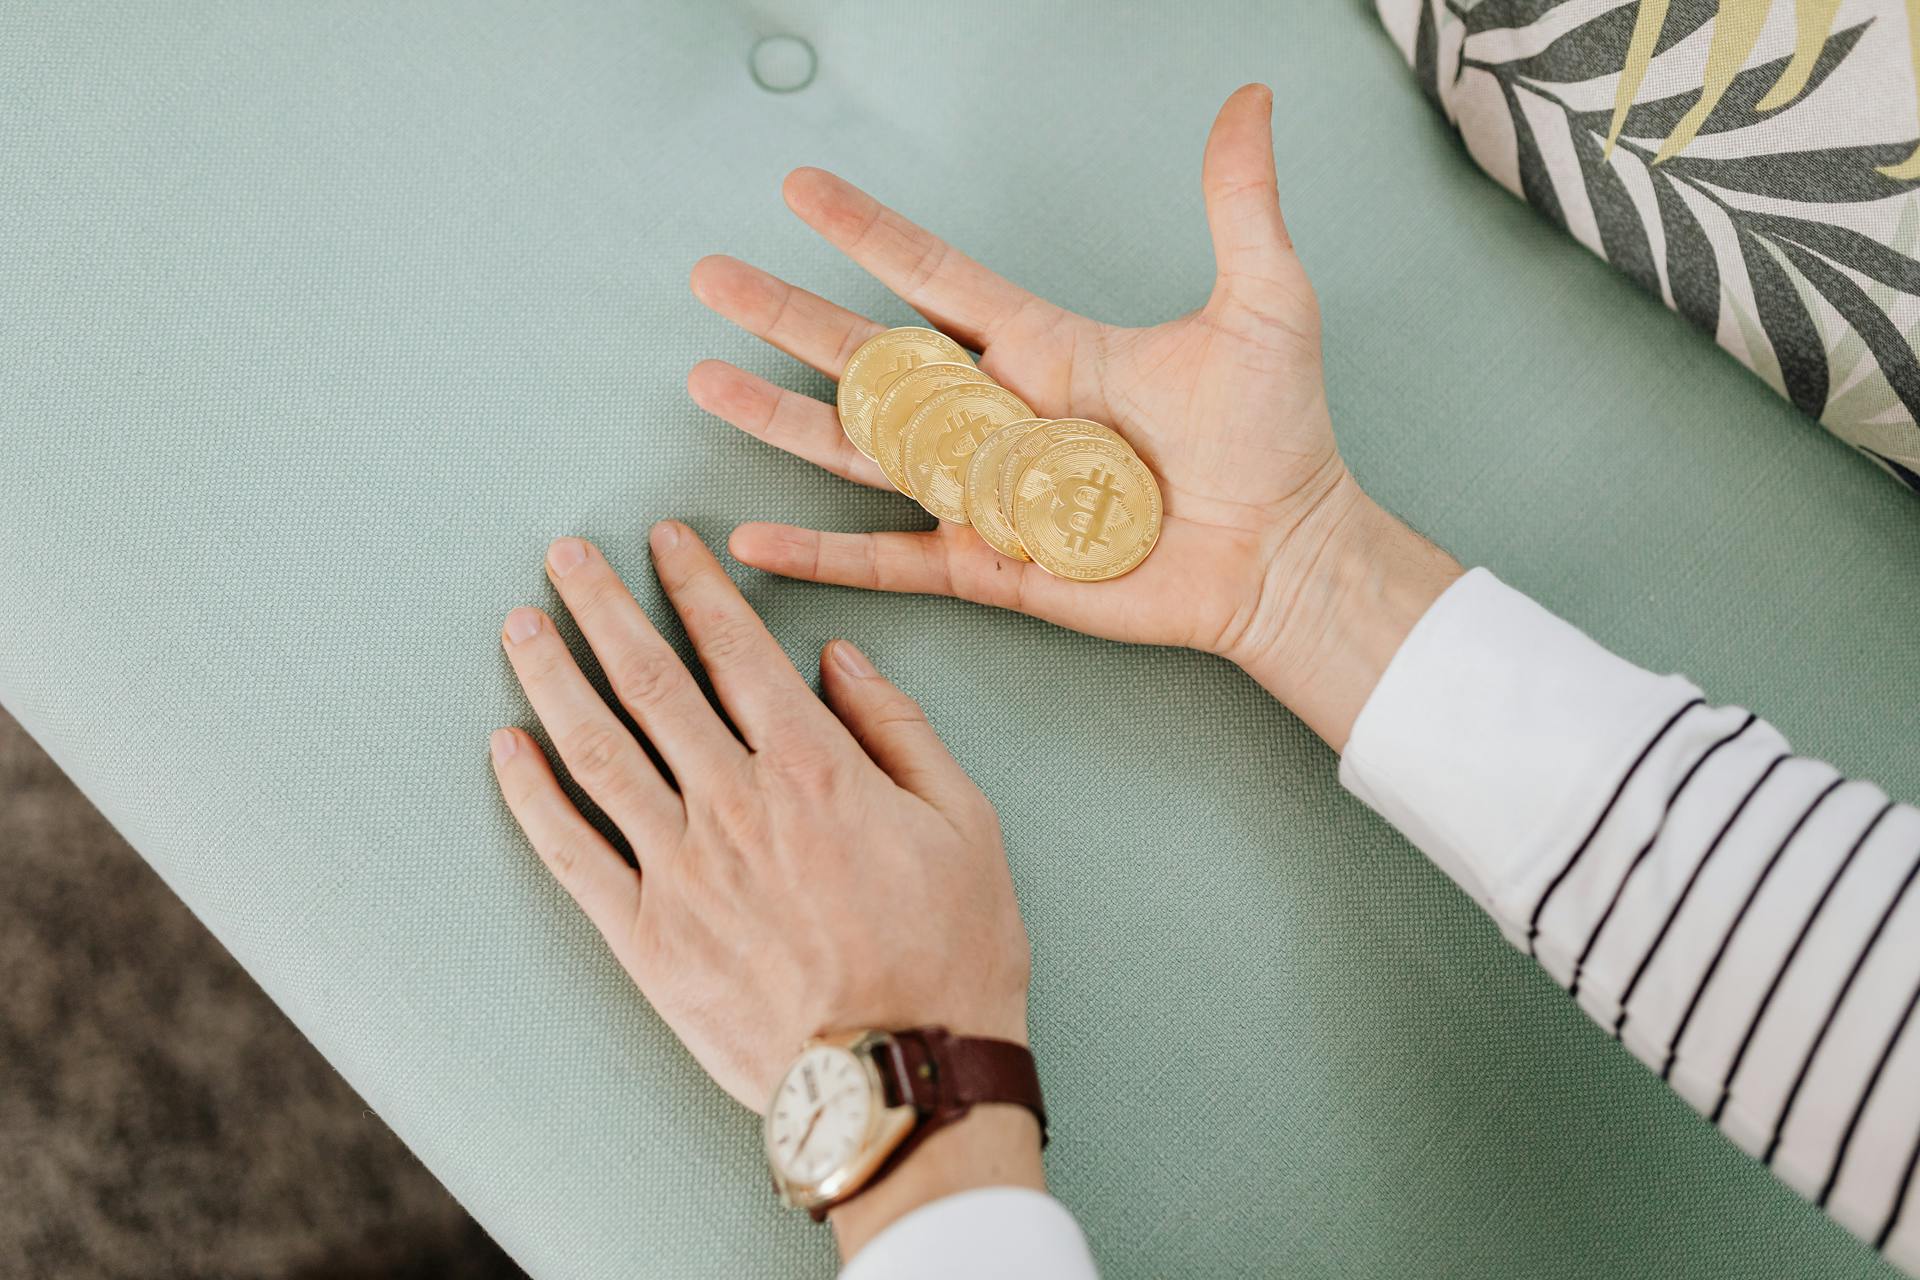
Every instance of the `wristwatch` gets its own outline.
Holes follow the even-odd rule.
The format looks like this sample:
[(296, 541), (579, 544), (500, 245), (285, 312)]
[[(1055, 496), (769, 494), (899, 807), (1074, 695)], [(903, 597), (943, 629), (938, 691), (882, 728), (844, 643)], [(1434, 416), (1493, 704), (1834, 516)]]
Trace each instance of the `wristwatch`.
[(776, 1188), (787, 1205), (808, 1209), (816, 1221), (884, 1176), (928, 1135), (961, 1118), (979, 1103), (1006, 1103), (1027, 1107), (1039, 1120), (1044, 1147), (1047, 1123), (1033, 1056), (1025, 1046), (999, 1039), (952, 1036), (944, 1027), (930, 1026), (897, 1031), (859, 1030), (809, 1039), (775, 1091), (763, 1121), (765, 1148)]

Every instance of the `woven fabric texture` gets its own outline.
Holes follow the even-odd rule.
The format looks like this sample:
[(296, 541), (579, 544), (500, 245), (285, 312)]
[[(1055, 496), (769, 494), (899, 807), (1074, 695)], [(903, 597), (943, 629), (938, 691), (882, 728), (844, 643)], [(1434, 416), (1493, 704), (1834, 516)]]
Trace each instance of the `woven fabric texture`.
[[(1765, 710), (1803, 749), (1909, 797), (1920, 794), (1914, 670), (1920, 530), (1909, 495), (1468, 165), (1364, 3), (1225, 0), (1195, 6), (975, 3), (963, 15), (890, 3), (98, 5), (76, 1), (0, 12), (0, 697), (463, 1203), (538, 1277), (830, 1275), (827, 1238), (771, 1202), (751, 1119), (705, 1083), (524, 847), (492, 789), (485, 731), (529, 718), (495, 642), (506, 609), (549, 599), (540, 558), (552, 535), (593, 536), (656, 607), (642, 531), (672, 513), (716, 541), (738, 520), (776, 517), (842, 529), (923, 522), (904, 500), (846, 486), (701, 415), (682, 388), (696, 359), (722, 355), (817, 395), (829, 387), (703, 312), (684, 283), (700, 254), (727, 249), (892, 322), (911, 316), (784, 213), (776, 183), (796, 163), (835, 167), (1031, 287), (1113, 319), (1148, 321), (1198, 304), (1211, 275), (1197, 170), (1208, 120), (1237, 83), (1275, 83), (1280, 170), (1291, 226), (1322, 295), (1335, 420), (1362, 482), (1469, 563), (1485, 563), (1628, 655)], [(845, 634), (915, 695), (1001, 810), (1037, 962), (1033, 1028), (1055, 1122), (1053, 1185), (1084, 1222), (1107, 1275), (1880, 1276), (1881, 1264), (1720, 1139), (1580, 1015), (1444, 878), (1337, 787), (1330, 753), (1246, 679), (1208, 657), (1113, 646), (972, 606), (811, 587), (739, 571), (743, 588), (799, 662)], [(810, 41), (819, 65), (805, 89), (770, 93), (748, 71), (755, 40), (780, 33)]]

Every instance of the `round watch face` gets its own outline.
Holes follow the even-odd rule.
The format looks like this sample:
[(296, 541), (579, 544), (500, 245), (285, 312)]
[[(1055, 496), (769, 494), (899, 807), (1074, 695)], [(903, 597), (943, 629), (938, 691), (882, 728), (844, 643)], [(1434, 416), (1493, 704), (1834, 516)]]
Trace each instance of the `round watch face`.
[(808, 1049), (789, 1071), (772, 1100), (765, 1124), (767, 1153), (776, 1170), (787, 1182), (815, 1187), (860, 1153), (869, 1128), (874, 1100), (866, 1067), (851, 1051), (833, 1046), (817, 1045)]

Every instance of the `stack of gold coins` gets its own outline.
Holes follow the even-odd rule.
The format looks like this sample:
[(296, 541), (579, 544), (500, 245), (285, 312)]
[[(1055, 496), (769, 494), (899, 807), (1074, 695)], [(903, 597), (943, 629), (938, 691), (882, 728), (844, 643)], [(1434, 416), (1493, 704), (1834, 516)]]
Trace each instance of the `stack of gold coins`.
[(1105, 425), (1082, 418), (1040, 419), (1027, 404), (976, 367), (967, 351), (947, 336), (923, 327), (899, 327), (878, 334), (853, 352), (839, 382), (837, 405), (841, 426), (855, 447), (874, 460), (893, 485), (940, 519), (970, 526), (997, 551), (1016, 560), (1030, 560), (1057, 576), (1086, 582), (1119, 577), (1142, 562), (1158, 540), (1163, 503), (1155, 477), (1121, 435)]

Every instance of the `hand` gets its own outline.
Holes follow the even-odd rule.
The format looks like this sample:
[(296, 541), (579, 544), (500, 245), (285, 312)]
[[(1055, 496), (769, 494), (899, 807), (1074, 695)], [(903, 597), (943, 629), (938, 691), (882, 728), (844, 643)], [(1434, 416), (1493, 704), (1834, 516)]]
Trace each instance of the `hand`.
[[(1338, 747), (1372, 680), (1345, 670), (1356, 640), (1332, 620), (1350, 601), (1390, 596), (1405, 619), (1358, 646), (1383, 662), (1445, 582), (1446, 560), (1367, 502), (1337, 453), (1321, 372), (1319, 316), (1313, 292), (1288, 236), (1277, 197), (1268, 88), (1252, 84), (1229, 97), (1208, 138), (1201, 176), (1218, 269), (1204, 307), (1150, 329), (1122, 329), (1067, 312), (1001, 278), (833, 175), (804, 168), (787, 177), (784, 197), (796, 214), (945, 331), (982, 352), (981, 367), (1048, 417), (1089, 417), (1115, 425), (1156, 472), (1166, 498), (1163, 531), (1155, 551), (1133, 573), (1105, 583), (1073, 583), (998, 555), (969, 529), (947, 523), (925, 533), (828, 533), (759, 523), (735, 529), (730, 548), (742, 562), (787, 576), (893, 591), (945, 594), (1020, 611), (1108, 639), (1195, 647), (1237, 660)], [(710, 256), (693, 269), (692, 290), (708, 306), (791, 355), (835, 377), (853, 350), (881, 326), (734, 259)], [(888, 487), (877, 467), (845, 441), (833, 409), (717, 361), (706, 361), (688, 377), (694, 400), (735, 425), (857, 483)], [(1384, 561), (1417, 567), (1416, 582), (1388, 584), (1373, 572)]]
[[(994, 810), (942, 745), (915, 703), (880, 676), (852, 645), (836, 640), (822, 653), (823, 706), (705, 547), (684, 524), (657, 525), (651, 539), (657, 571), (739, 736), (729, 729), (601, 554), (587, 542), (565, 537), (550, 547), (546, 569), (624, 707), (671, 772), (671, 782), (584, 677), (549, 618), (534, 608), (514, 609), (502, 630), (509, 661), (567, 770), (631, 844), (638, 866), (630, 865), (569, 802), (540, 748), (524, 730), (499, 729), (490, 741), (495, 772), (512, 813), (547, 866), (577, 902), (646, 997), (706, 1071), (734, 1098), (760, 1112), (806, 1037), (829, 1030), (943, 1024), (955, 1032), (1025, 1042), (1029, 955)], [(982, 1107), (979, 1115), (929, 1138), (900, 1171), (835, 1214), (848, 1253), (887, 1220), (936, 1194), (992, 1183), (1040, 1184), (1037, 1124), (1017, 1107)]]

